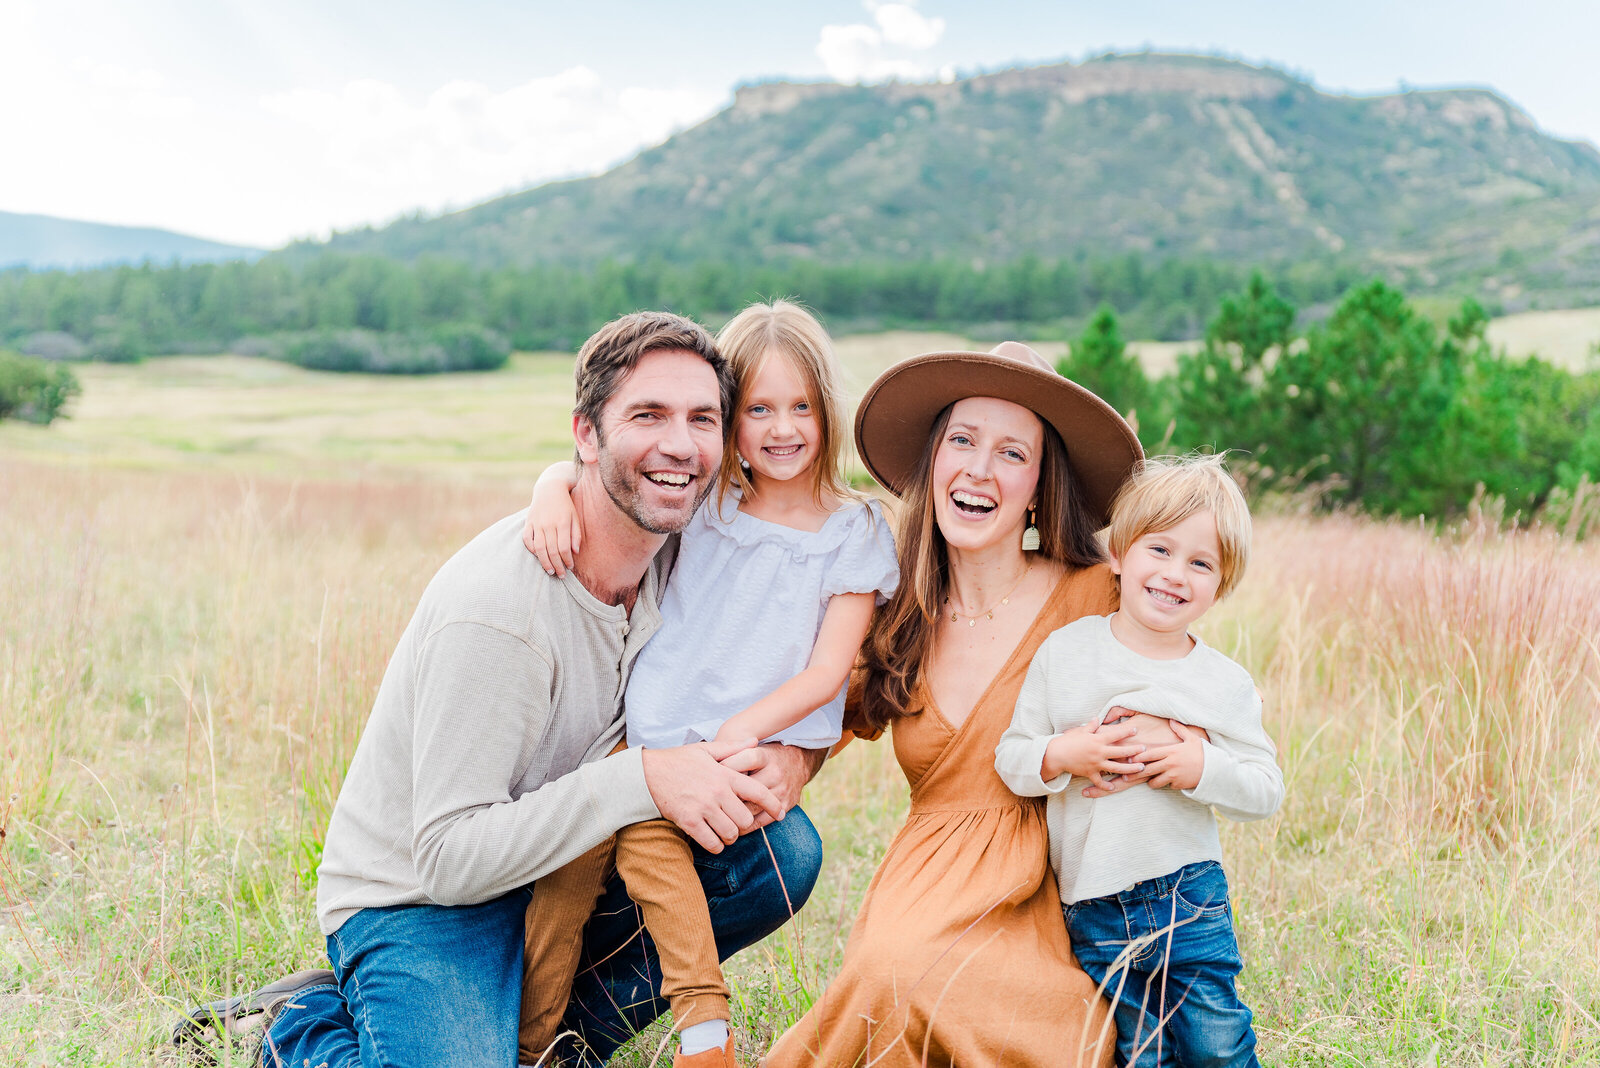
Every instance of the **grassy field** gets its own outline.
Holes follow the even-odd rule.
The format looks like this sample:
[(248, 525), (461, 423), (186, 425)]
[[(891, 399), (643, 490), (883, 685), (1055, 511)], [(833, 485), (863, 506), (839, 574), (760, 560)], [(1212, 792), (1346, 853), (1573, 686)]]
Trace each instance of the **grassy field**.
[(1524, 312), (1491, 320), (1488, 332), (1490, 342), (1517, 357), (1536, 353), (1561, 366), (1577, 369), (1592, 365), (1600, 348), (1600, 308)]
[[(542, 465), (569, 452), (570, 353), (516, 354), (506, 369), (493, 373), (375, 379), (307, 371), (274, 361), (234, 356), (157, 357), (140, 364), (83, 364), (74, 368), (85, 388), (70, 419), (45, 431), (12, 423), (0, 423), (0, 454), (115, 467), (207, 469), (298, 476), (481, 479), (532, 480)], [(1490, 338), (1515, 356), (1539, 352), (1565, 366), (1581, 368), (1600, 339), (1600, 309), (1524, 313), (1493, 321)], [(947, 333), (899, 331), (841, 338), (837, 344), (852, 400), (886, 367), (906, 355), (941, 349), (988, 349), (990, 345)], [(1130, 344), (1151, 374), (1167, 374), (1198, 343), (1137, 341)], [(1066, 354), (1065, 342), (1039, 341), (1036, 348), (1052, 361)]]
[(140, 364), (84, 364), (76, 369), (85, 391), (72, 408), (73, 417), (42, 432), (14, 423), (0, 424), (0, 448), (9, 454), (114, 467), (220, 469), (253, 473), (362, 475), (427, 473), (452, 478), (501, 475), (524, 480), (542, 464), (570, 452), (571, 356), (518, 354), (507, 369), (494, 373), (382, 378), (313, 372), (269, 360), (234, 356), (153, 358)]
[[(0, 1065), (172, 1064), (156, 1042), (178, 1006), (321, 960), (312, 914), (312, 873), (331, 803), (394, 642), (433, 570), (479, 528), (521, 505), (540, 462), (566, 453), (567, 361), (555, 356), (523, 356), (504, 374), (411, 380), (340, 378), (250, 361), (175, 360), (85, 369), (85, 394), (72, 421), (49, 428), (0, 425)], [(1269, 1065), (1585, 1065), (1600, 1062), (1600, 813), (1587, 794), (1600, 768), (1600, 545), (1472, 527), (1441, 536), (1410, 526), (1276, 513), (1258, 520), (1256, 560), (1241, 592), (1205, 620), (1204, 634), (1257, 674), (1290, 788), (1286, 805), (1272, 821), (1223, 828), (1247, 967), (1243, 979)], [(754, 1054), (810, 1001), (836, 967), (855, 905), (905, 807), (905, 788), (887, 745), (854, 744), (826, 769), (806, 798), (828, 850), (819, 890), (798, 921), (734, 963), (741, 1043)], [(843, 342), (854, 390), (890, 359), (955, 340), (903, 335)], [(648, 1063), (648, 1042), (627, 1063)]]

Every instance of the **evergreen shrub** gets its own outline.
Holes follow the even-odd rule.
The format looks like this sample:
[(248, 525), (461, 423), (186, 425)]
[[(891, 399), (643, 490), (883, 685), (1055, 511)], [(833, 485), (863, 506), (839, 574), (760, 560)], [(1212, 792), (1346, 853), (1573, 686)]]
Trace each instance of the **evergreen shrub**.
[(68, 401), (80, 394), (81, 388), (70, 368), (12, 352), (0, 350), (0, 418), (12, 418), (45, 425), (64, 415), (64, 409)]

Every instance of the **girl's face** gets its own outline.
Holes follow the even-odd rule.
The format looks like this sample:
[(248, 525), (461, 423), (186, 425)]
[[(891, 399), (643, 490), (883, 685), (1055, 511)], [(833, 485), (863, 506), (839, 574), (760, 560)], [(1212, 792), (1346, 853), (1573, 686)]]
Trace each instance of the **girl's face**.
[(751, 479), (757, 486), (762, 479), (785, 482), (807, 473), (820, 454), (822, 443), (821, 425), (803, 381), (790, 360), (780, 352), (768, 354), (751, 382), (742, 407), (735, 415), (735, 444), (739, 455), (749, 466)]
[(944, 434), (935, 451), (932, 469), (932, 495), (935, 519), (942, 535), (952, 549), (976, 551), (1010, 543), (1019, 552), (1029, 507), (1034, 503), (1043, 449), (1043, 427), (1038, 417), (1026, 407), (996, 398), (966, 398), (954, 404)]
[(1121, 594), (1118, 612), (1139, 630), (1152, 637), (1178, 637), (1187, 635), (1187, 628), (1215, 603), (1221, 578), (1221, 548), (1214, 514), (1208, 510), (1196, 513), (1167, 530), (1150, 532), (1136, 539), (1121, 557), (1112, 556), (1111, 570), (1120, 576)]

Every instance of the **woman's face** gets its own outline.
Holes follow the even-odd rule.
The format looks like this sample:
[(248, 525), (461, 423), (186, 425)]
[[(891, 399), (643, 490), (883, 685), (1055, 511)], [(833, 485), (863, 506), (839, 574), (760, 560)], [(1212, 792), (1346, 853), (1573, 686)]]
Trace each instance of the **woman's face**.
[(1043, 448), (1043, 428), (1038, 416), (1023, 406), (997, 398), (977, 397), (956, 402), (933, 458), (931, 491), (937, 527), (952, 550), (978, 551), (1002, 545), (1014, 546), (1018, 551), (1029, 508), (1034, 504)]

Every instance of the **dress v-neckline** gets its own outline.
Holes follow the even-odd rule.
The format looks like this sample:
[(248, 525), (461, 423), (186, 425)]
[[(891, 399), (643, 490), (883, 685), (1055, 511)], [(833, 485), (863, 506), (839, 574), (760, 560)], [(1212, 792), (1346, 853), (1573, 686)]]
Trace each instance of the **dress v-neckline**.
[(1047, 613), (1052, 604), (1062, 593), (1074, 571), (1067, 569), (1047, 595), (1033, 621), (1018, 640), (1008, 656), (997, 669), (960, 724), (953, 723), (939, 705), (925, 680), (922, 685), (927, 709), (933, 712), (949, 731), (951, 741), (960, 736), (974, 720), (978, 711), (1007, 672)]

